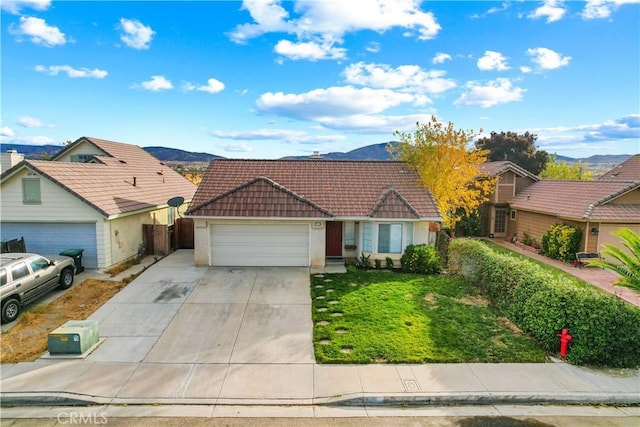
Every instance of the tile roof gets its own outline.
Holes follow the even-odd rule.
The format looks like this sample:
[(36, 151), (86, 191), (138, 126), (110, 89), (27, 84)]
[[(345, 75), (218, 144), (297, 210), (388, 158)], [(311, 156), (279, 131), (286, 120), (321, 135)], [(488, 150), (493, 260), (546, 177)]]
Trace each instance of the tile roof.
[[(627, 218), (636, 222), (640, 221), (640, 216), (632, 217), (640, 205), (640, 182), (620, 181), (560, 181), (542, 180), (531, 185), (525, 189), (510, 202), (510, 206), (516, 209), (549, 214), (563, 218), (581, 220), (623, 220)], [(637, 195), (637, 203), (623, 204), (616, 204), (615, 199), (634, 190)]]
[[(283, 217), (298, 217), (310, 214), (314, 206), (317, 210), (316, 217), (323, 217), (322, 212), (335, 216), (344, 217), (413, 218), (441, 220), (441, 216), (431, 194), (420, 186), (416, 172), (408, 169), (403, 163), (392, 161), (342, 161), (320, 160), (240, 160), (216, 159), (211, 162), (195, 195), (189, 215), (200, 216), (251, 216), (256, 212), (278, 212), (277, 207), (263, 205), (258, 207), (250, 206), (253, 201), (246, 194), (256, 191), (258, 183), (275, 197), (272, 201), (267, 197), (255, 198), (257, 204), (271, 203), (276, 204), (285, 199), (289, 202), (286, 212), (279, 212)], [(236, 208), (229, 201), (234, 199), (248, 204), (241, 209)], [(294, 205), (291, 198), (301, 202)]]
[(502, 173), (509, 170), (521, 176), (528, 177), (535, 181), (539, 181), (539, 178), (525, 169), (510, 161), (494, 161), (490, 162), (486, 162), (480, 165), (480, 168), (484, 174), (492, 176), (500, 175)]
[(619, 180), (640, 181), (640, 154), (636, 154), (604, 174), (598, 180)]
[(197, 211), (199, 215), (210, 216), (264, 217), (331, 217), (331, 213), (324, 210), (313, 203), (279, 185), (268, 178), (258, 177), (199, 205), (191, 207), (193, 211)]
[(44, 176), (106, 216), (111, 216), (165, 205), (171, 197), (182, 196), (187, 201), (191, 200), (196, 190), (196, 186), (138, 146), (90, 138), (85, 138), (108, 154), (98, 157), (99, 163), (87, 163), (52, 161), (38, 161), (32, 160), (24, 161), (22, 165)]

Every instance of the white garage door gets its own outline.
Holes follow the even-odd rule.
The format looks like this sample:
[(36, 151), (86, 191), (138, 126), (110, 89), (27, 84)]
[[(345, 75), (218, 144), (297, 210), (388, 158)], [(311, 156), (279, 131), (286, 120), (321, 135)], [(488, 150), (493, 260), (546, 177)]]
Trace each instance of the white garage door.
[(2, 241), (24, 237), (27, 251), (42, 254), (57, 254), (68, 249), (84, 249), (82, 263), (84, 267), (93, 269), (97, 268), (96, 223), (70, 224), (48, 223), (25, 223), (21, 224), (11, 223), (2, 223), (0, 229)]
[(210, 226), (211, 248), (211, 265), (218, 266), (309, 266), (309, 226), (305, 224), (278, 224), (224, 225), (220, 224)]

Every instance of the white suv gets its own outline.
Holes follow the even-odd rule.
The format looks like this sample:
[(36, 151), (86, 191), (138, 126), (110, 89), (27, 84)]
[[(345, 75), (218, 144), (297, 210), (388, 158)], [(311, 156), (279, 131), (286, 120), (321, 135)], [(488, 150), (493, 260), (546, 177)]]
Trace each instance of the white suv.
[(2, 253), (0, 257), (0, 285), (1, 317), (2, 323), (11, 322), (18, 317), (22, 308), (57, 287), (66, 289), (72, 286), (74, 279), (75, 264), (73, 258), (65, 256), (47, 257), (30, 253)]

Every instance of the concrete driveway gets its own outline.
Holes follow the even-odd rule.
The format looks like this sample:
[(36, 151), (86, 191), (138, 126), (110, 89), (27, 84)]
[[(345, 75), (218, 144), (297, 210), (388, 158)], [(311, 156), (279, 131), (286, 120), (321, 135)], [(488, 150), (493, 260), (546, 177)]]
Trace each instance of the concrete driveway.
[(99, 321), (100, 336), (107, 339), (86, 360), (98, 362), (191, 363), (196, 364), (279, 364), (314, 363), (308, 268), (248, 268), (194, 267), (191, 250), (172, 254), (145, 272), (92, 315), (90, 319)]

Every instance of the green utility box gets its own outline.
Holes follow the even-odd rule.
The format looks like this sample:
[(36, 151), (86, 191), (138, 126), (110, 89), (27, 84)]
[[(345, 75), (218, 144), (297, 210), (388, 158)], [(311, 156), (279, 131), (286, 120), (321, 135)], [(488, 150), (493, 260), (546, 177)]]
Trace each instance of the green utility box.
[(86, 321), (69, 321), (60, 327), (48, 334), (48, 347), (50, 355), (82, 355), (99, 341), (98, 322), (96, 321), (84, 320)]

